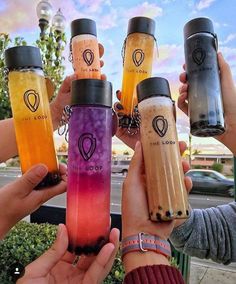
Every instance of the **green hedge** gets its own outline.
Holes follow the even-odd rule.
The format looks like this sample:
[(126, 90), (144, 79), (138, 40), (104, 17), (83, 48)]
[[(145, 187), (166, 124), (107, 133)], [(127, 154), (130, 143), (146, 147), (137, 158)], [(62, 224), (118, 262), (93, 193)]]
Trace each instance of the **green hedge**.
[[(8, 271), (11, 264), (18, 262), (22, 263), (25, 266), (34, 260), (50, 247), (55, 239), (56, 236), (57, 226), (48, 224), (34, 224), (23, 221), (21, 221), (12, 229), (6, 237), (0, 244), (0, 284), (10, 284), (14, 283)], [(103, 284), (116, 284), (121, 283), (124, 276), (124, 272), (120, 257), (117, 256), (111, 272), (105, 280)]]

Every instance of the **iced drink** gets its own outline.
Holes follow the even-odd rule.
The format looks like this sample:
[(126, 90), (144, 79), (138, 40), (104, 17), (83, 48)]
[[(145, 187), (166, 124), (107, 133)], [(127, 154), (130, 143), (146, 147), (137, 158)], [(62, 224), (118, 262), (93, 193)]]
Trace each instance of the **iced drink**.
[(138, 98), (139, 102), (138, 107), (141, 117), (141, 141), (143, 149), (144, 160), (147, 185), (147, 190), (149, 210), (151, 220), (156, 221), (160, 220), (167, 221), (172, 219), (187, 218), (189, 214), (187, 194), (184, 181), (184, 175), (181, 162), (175, 120), (173, 112), (173, 104), (171, 98), (168, 81), (162, 78), (157, 78), (144, 79), (138, 86)]
[[(12, 110), (13, 114), (16, 137), (22, 172), (23, 174), (34, 165), (40, 163), (45, 164), (48, 168), (48, 174), (37, 187), (38, 188), (57, 184), (60, 180), (58, 165), (53, 138), (53, 130), (45, 79), (42, 70), (33, 68), (33, 66), (29, 67), (31, 62), (32, 64), (37, 66), (37, 61), (41, 60), (39, 51), (37, 48), (24, 46), (10, 49), (6, 51), (6, 62), (9, 68), (8, 83)], [(14, 70), (12, 64), (21, 65), (21, 70)], [(22, 56), (19, 59), (15, 57), (18, 53)], [(24, 56), (29, 57), (24, 62)], [(39, 54), (38, 59), (33, 56)], [(23, 68), (25, 64), (28, 68)]]
[(124, 119), (120, 121), (122, 127), (129, 127), (129, 122), (127, 126), (125, 121), (129, 121), (126, 117), (131, 118), (134, 114), (134, 109), (137, 105), (137, 100), (136, 87), (138, 83), (147, 78), (151, 76), (152, 68), (154, 46), (154, 42), (155, 24), (154, 20), (144, 17), (136, 17), (129, 20), (128, 33), (127, 38), (124, 45), (124, 67), (123, 71), (122, 92), (121, 103), (124, 109), (121, 111), (124, 115)]
[[(110, 228), (110, 194), (111, 172), (111, 148), (112, 126), (112, 115), (111, 104), (104, 105), (104, 93), (109, 91), (110, 101), (111, 103), (111, 88), (108, 82), (97, 80), (79, 80), (74, 83), (73, 92), (74, 96), (78, 95), (78, 99), (72, 109), (72, 113), (69, 124), (69, 143), (68, 166), (68, 177), (67, 200), (66, 223), (69, 235), (69, 251), (73, 252), (78, 255), (83, 254), (97, 254), (101, 248), (108, 240)], [(94, 87), (94, 94), (91, 94), (91, 86)], [(100, 84), (97, 89), (93, 82)], [(95, 104), (94, 98), (98, 98)], [(80, 81), (85, 81), (84, 85)], [(85, 99), (90, 96), (89, 100)]]
[(100, 63), (99, 50), (97, 36), (96, 28), (96, 24), (93, 20), (87, 19), (76, 19), (71, 24), (71, 29), (72, 37), (71, 42), (72, 46), (72, 50), (73, 66), (78, 79), (90, 78), (97, 79), (101, 79)]

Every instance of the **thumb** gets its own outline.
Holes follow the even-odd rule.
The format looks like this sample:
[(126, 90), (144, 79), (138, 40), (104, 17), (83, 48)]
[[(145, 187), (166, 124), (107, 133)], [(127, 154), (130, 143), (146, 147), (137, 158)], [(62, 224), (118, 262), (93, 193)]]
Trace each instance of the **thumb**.
[(234, 83), (232, 75), (229, 64), (226, 62), (221, 52), (219, 52), (218, 55), (218, 61), (220, 70), (221, 82), (223, 84), (230, 84), (234, 85)]
[(135, 152), (131, 161), (129, 168), (127, 179), (133, 179), (137, 180), (137, 177), (141, 176), (143, 172), (143, 159), (141, 143), (140, 141), (137, 141), (135, 147)]
[(105, 278), (106, 274), (108, 274), (108, 272), (106, 269), (106, 267), (110, 262), (113, 263), (115, 256), (111, 259), (111, 257), (115, 249), (115, 248), (114, 244), (110, 243), (108, 243), (103, 247), (89, 268), (86, 273), (84, 279), (83, 283), (85, 284), (96, 283), (100, 283), (100, 279), (101, 281), (104, 280), (100, 278)]
[(56, 241), (54, 243), (51, 248), (49, 248), (46, 252), (33, 262), (27, 266), (25, 272), (25, 276), (23, 276), (29, 278), (43, 277), (47, 276), (47, 275), (50, 271), (58, 262), (63, 257), (67, 250), (68, 244), (68, 238), (67, 231), (65, 225), (61, 224), (59, 224), (58, 228)]
[(38, 164), (29, 169), (27, 172), (23, 174), (23, 176), (13, 183), (12, 184), (13, 188), (20, 194), (24, 195), (28, 195), (42, 180), (47, 174), (48, 172), (48, 170), (46, 166), (42, 164)]

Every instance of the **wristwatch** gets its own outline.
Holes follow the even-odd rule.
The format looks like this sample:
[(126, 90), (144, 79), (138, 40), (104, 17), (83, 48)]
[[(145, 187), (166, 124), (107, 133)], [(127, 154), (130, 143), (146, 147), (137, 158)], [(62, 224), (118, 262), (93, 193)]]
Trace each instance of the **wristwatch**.
[(143, 232), (141, 232), (136, 235), (134, 235), (124, 238), (121, 243), (121, 253), (122, 259), (127, 253), (137, 251), (144, 253), (148, 251), (153, 251), (157, 253), (161, 254), (165, 256), (169, 259), (171, 256), (171, 250), (169, 242), (164, 240), (157, 236), (148, 234)]

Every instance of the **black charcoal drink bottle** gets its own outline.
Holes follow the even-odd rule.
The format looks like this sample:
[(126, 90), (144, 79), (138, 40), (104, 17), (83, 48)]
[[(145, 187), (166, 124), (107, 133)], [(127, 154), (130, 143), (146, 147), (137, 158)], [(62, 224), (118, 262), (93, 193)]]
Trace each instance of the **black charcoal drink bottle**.
[(191, 133), (196, 136), (205, 137), (220, 135), (225, 132), (224, 124), (223, 107), (217, 57), (217, 38), (214, 32), (213, 24), (211, 20), (207, 18), (195, 18), (187, 23), (184, 28), (185, 54), (186, 70), (187, 74), (189, 99), (189, 113), (191, 128)]

